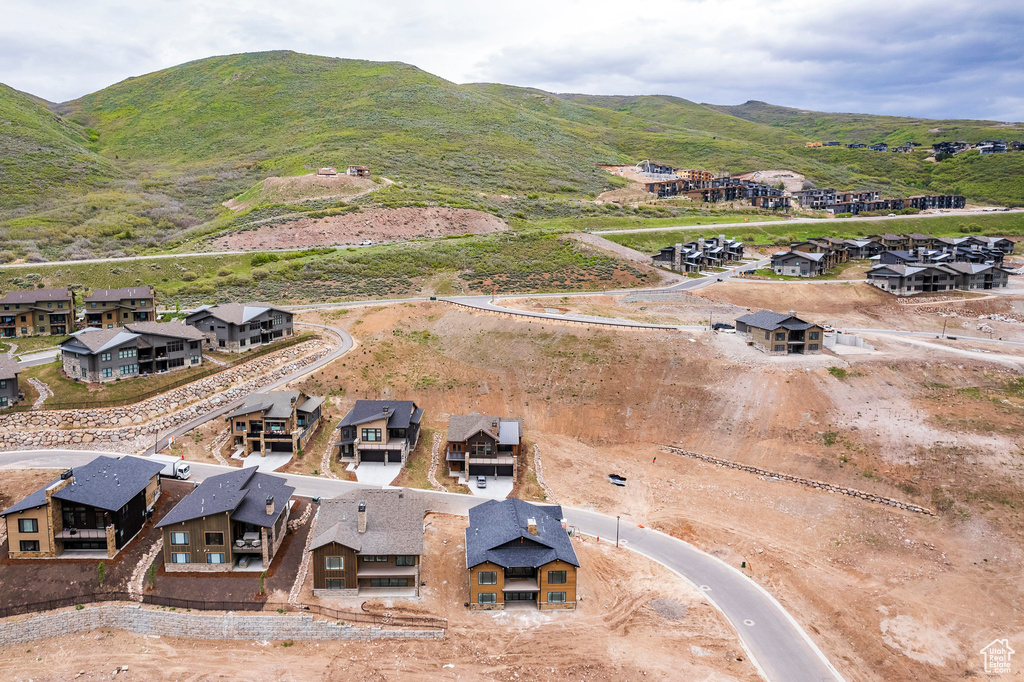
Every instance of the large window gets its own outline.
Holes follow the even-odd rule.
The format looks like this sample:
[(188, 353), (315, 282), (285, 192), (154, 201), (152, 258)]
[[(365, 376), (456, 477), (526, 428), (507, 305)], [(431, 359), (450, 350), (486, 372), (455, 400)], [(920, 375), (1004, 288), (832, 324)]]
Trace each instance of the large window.
[(188, 532), (171, 532), (171, 545), (189, 545), (189, 536)]
[(778, 331), (775, 335), (775, 340), (778, 341), (785, 340), (785, 333), (779, 332)]
[(562, 591), (563, 592), (548, 592), (548, 603), (564, 603), (566, 600), (566, 592)]
[(413, 555), (400, 555), (396, 557), (396, 565), (401, 566), (414, 566), (416, 563), (416, 557)]
[(478, 574), (478, 585), (495, 585), (497, 582), (497, 571), (480, 571)]
[(186, 364), (184, 358), (172, 358), (168, 360), (168, 367), (171, 368), (178, 367), (182, 367)]
[(361, 440), (365, 442), (380, 442), (382, 439), (382, 430), (378, 428), (377, 429), (363, 428), (362, 430)]
[(344, 566), (344, 558), (341, 556), (329, 556), (325, 558), (325, 566), (326, 570), (343, 570)]
[(18, 519), (18, 528), (20, 533), (34, 533), (38, 532), (38, 519), (30, 518)]
[(496, 593), (490, 592), (492, 593), (478, 593), (478, 604), (495, 604), (497, 601), (496, 597)]
[(131, 358), (137, 356), (137, 349), (133, 348), (128, 348), (124, 349), (120, 349), (118, 355), (119, 359)]
[(375, 562), (388, 562), (388, 556), (384, 555), (374, 555), (372, 556), (363, 556), (362, 558), (364, 563)]
[(809, 344), (809, 350), (811, 351), (815, 351), (819, 350), (819, 344)]
[(224, 544), (224, 536), (223, 532), (205, 532), (205, 544), (218, 546)]
[(561, 571), (548, 571), (548, 584), (566, 584), (567, 580), (567, 572), (563, 570)]
[(326, 589), (337, 590), (345, 589), (345, 583), (344, 579), (328, 578), (326, 581)]
[(102, 375), (105, 379), (106, 378), (112, 377), (112, 368), (108, 367), (102, 369)]
[(775, 345), (774, 348), (774, 352), (784, 352), (786, 349), (785, 345)]
[(19, 544), (21, 552), (36, 552), (40, 551), (40, 545), (38, 540), (21, 540)]
[(408, 578), (371, 578), (371, 587), (408, 587)]
[(225, 553), (208, 553), (206, 556), (206, 563), (211, 564), (221, 564), (225, 563)]
[(812, 340), (818, 340), (819, 338), (819, 332), (809, 332), (809, 339)]
[(110, 361), (112, 356), (111, 352), (102, 352), (100, 355), (100, 360), (103, 361)]
[(185, 564), (190, 563), (190, 553), (171, 553), (172, 564)]

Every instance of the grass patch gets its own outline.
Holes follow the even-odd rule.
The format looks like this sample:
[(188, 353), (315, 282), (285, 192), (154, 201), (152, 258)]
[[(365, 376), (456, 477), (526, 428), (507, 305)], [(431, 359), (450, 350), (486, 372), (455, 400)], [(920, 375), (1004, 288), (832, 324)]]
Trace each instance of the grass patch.
[(0, 342), (0, 352), (5, 353), (9, 351), (13, 345), (17, 347), (16, 354), (19, 356), (46, 349), (54, 348), (69, 337), (62, 335), (51, 336), (43, 335), (41, 336), (35, 336), (21, 337), (9, 339)]
[(434, 489), (427, 477), (431, 462), (431, 452), (433, 433), (431, 429), (424, 428), (421, 432), (417, 446), (408, 456), (405, 465), (391, 485), (423, 489)]
[(829, 367), (828, 370), (829, 374), (836, 378), (841, 380), (844, 379), (848, 376), (848, 372), (846, 369), (839, 367)]

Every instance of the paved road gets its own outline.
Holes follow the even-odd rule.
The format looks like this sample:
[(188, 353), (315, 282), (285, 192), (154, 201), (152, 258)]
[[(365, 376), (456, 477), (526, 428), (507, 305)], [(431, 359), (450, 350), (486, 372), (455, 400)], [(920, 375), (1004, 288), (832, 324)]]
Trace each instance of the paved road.
[(44, 351), (24, 354), (19, 356), (18, 364), (21, 369), (50, 363), (54, 361), (59, 353), (58, 348)]
[[(767, 592), (736, 569), (680, 540), (627, 522), (618, 523), (623, 546), (665, 565), (702, 591), (706, 599), (717, 607), (735, 627), (749, 656), (766, 679), (772, 682), (842, 682), (842, 678), (795, 621)], [(82, 465), (99, 454), (122, 455), (89, 451), (57, 450), (0, 453), (0, 469), (25, 468), (62, 468)], [(374, 487), (354, 482), (291, 474), (276, 474), (283, 476), (300, 496), (330, 498), (355, 489)], [(563, 510), (569, 523), (585, 534), (611, 540), (616, 534), (616, 519), (593, 511), (565, 507)], [(473, 496), (420, 490), (427, 502), (427, 508), (433, 511), (466, 516), (470, 508), (487, 500)], [(193, 479), (198, 481), (234, 468), (211, 464), (190, 462)]]

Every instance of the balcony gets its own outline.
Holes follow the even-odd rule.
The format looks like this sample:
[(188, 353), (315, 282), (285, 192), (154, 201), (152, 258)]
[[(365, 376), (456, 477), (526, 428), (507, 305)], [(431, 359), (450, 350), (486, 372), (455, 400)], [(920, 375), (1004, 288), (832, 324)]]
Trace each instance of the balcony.
[(106, 529), (87, 529), (65, 528), (54, 534), (55, 539), (68, 540), (107, 540), (107, 533)]
[(527, 578), (506, 578), (501, 592), (539, 592), (539, 585), (536, 578)]
[(448, 451), (446, 454), (446, 461), (453, 462), (451, 461), (461, 462), (465, 461), (466, 457), (466, 453), (462, 452), (458, 452)]
[(396, 577), (412, 577), (416, 575), (417, 571), (417, 566), (402, 566), (382, 564), (383, 565), (375, 565), (372, 563), (367, 563), (359, 562), (357, 569), (357, 578)]
[(514, 458), (511, 453), (500, 453), (495, 455), (479, 456), (470, 455), (468, 459), (470, 465), (478, 464), (489, 465), (510, 465), (514, 464)]
[(394, 438), (387, 441), (378, 442), (376, 441), (362, 441), (358, 443), (359, 450), (391, 450), (400, 449), (407, 452), (409, 448), (409, 441), (405, 438)]

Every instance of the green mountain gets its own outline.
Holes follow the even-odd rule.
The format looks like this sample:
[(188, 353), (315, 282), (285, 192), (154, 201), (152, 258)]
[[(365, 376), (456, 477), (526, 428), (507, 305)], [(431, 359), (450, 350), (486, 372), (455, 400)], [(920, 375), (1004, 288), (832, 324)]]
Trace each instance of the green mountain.
[[(229, 214), (220, 204), (272, 175), (302, 174), (323, 165), (368, 164), (374, 172), (404, 183), (370, 196), (387, 205), (429, 202), (478, 208), (529, 219), (578, 215), (581, 201), (624, 182), (598, 169), (598, 164), (635, 162), (646, 157), (678, 166), (732, 172), (785, 167), (804, 174), (818, 185), (843, 189), (876, 188), (895, 195), (923, 191), (964, 193), (977, 202), (1024, 204), (1024, 154), (962, 155), (938, 164), (928, 161), (926, 148), (907, 156), (841, 148), (807, 149), (806, 141), (822, 139), (929, 143), (937, 139), (1011, 137), (1014, 129), (978, 121), (928, 121), (875, 116), (806, 112), (753, 102), (735, 108), (706, 105), (666, 96), (609, 97), (559, 94), (495, 84), (457, 85), (406, 64), (335, 59), (287, 52), (265, 52), (204, 59), (127, 80), (76, 100), (48, 107), (6, 87), (0, 91), (0, 236), (18, 256), (32, 251), (69, 256), (161, 249), (197, 225), (208, 231), (227, 228), (249, 218)], [(254, 208), (251, 220), (293, 209)], [(512, 195), (512, 203), (490, 200), (493, 194)]]

